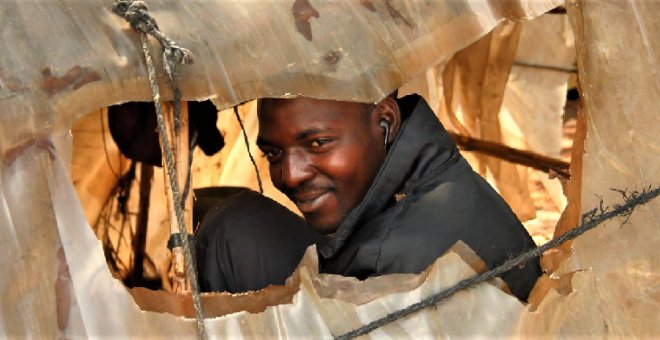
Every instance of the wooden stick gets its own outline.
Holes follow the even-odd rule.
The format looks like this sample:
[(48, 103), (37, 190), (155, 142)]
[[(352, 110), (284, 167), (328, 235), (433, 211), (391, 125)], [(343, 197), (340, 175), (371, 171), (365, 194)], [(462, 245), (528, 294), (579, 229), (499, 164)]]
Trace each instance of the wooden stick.
[(137, 222), (135, 236), (133, 243), (133, 251), (134, 257), (133, 266), (132, 281), (134, 286), (144, 280), (144, 270), (143, 266), (146, 243), (149, 214), (150, 195), (151, 191), (153, 174), (153, 166), (145, 163), (140, 163), (140, 180), (139, 203), (139, 209), (137, 217)]
[[(172, 141), (172, 145), (175, 156), (175, 160), (179, 189), (182, 191), (185, 186), (188, 171), (189, 148), (188, 107), (186, 103), (182, 101), (180, 122), (181, 126), (178, 131), (174, 131), (174, 107), (172, 103), (164, 103), (163, 105), (169, 140)], [(172, 250), (173, 291), (179, 293), (184, 294), (190, 292), (190, 284), (187, 279), (183, 251), (182, 247), (175, 247)], [(164, 166), (164, 175), (165, 187), (168, 205), (170, 228), (171, 234), (178, 233), (177, 219), (173, 204), (172, 193), (171, 188), (167, 179), (167, 168)], [(188, 233), (192, 233), (192, 195), (189, 194), (185, 199), (184, 209), (186, 230)], [(163, 165), (166, 161), (163, 157)]]
[(562, 177), (570, 179), (569, 167), (570, 163), (557, 159), (545, 156), (529, 151), (517, 149), (498, 143), (474, 138), (452, 132), (448, 132), (458, 147), (464, 150), (477, 152), (502, 159), (510, 162), (527, 166), (549, 173), (553, 172)]

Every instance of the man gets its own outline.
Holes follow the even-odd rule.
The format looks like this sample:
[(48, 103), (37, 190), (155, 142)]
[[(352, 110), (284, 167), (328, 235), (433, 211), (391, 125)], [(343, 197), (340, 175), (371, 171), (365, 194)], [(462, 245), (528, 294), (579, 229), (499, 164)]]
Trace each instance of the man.
[[(254, 193), (241, 194), (207, 214), (198, 237), (198, 263), (203, 289), (237, 291), (262, 288), (270, 283), (282, 284), (294, 269), (307, 245), (317, 244), (321, 271), (361, 278), (392, 273), (420, 273), (457, 241), (462, 240), (476, 252), (491, 269), (515, 255), (534, 247), (533, 241), (502, 198), (478, 175), (473, 172), (427, 104), (418, 96), (408, 96), (398, 100), (390, 95), (375, 105), (305, 98), (259, 100), (259, 130), (258, 145), (270, 163), (270, 174), (273, 184), (293, 201), (302, 213), (306, 224), (277, 204)], [(525, 300), (541, 271), (536, 259), (523, 267), (506, 272), (502, 277), (516, 297)]]

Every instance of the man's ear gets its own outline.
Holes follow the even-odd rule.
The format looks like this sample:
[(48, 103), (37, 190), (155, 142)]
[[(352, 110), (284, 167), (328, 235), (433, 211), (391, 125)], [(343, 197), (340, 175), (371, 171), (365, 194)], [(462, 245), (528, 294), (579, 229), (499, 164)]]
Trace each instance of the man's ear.
[(375, 111), (379, 122), (384, 119), (389, 125), (389, 134), (387, 144), (389, 144), (393, 142), (398, 134), (401, 126), (401, 114), (400, 109), (396, 100), (392, 96), (388, 96), (382, 100), (378, 103)]

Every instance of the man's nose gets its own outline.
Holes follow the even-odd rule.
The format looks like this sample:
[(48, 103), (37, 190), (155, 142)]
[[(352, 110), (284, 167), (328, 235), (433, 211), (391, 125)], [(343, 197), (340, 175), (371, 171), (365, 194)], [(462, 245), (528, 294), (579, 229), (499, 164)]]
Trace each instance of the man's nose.
[(285, 154), (282, 160), (281, 180), (285, 187), (293, 189), (297, 188), (303, 183), (313, 177), (314, 171), (309, 161), (309, 157), (301, 152), (291, 152), (286, 155)]

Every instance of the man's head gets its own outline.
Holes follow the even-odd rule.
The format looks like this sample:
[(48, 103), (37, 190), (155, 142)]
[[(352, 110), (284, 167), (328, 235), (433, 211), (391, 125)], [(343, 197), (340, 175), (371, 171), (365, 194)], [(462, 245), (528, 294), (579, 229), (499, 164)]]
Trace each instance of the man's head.
[(384, 121), (389, 125), (388, 144), (393, 141), (401, 125), (401, 115), (396, 101), (391, 95), (375, 105), (300, 97), (292, 99), (263, 99), (259, 101), (258, 111), (259, 121), (259, 135), (257, 143), (270, 163), (270, 174), (273, 184), (296, 204), (310, 225), (322, 233), (334, 233), (347, 214), (362, 200), (385, 158)]

